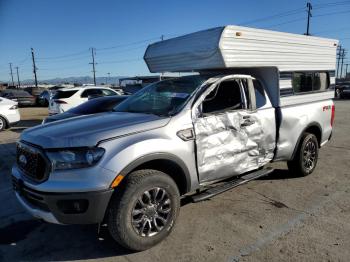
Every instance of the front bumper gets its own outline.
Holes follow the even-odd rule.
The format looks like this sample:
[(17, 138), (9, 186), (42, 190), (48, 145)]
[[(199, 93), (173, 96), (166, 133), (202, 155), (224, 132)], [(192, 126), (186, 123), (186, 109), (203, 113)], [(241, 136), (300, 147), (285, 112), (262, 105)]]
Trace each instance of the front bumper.
[(9, 127), (13, 127), (17, 125), (20, 121), (15, 121), (17, 122), (13, 122), (9, 123)]
[(76, 193), (57, 193), (37, 191), (26, 186), (21, 179), (18, 179), (13, 176), (12, 178), (13, 186), (17, 198), (24, 208), (35, 217), (50, 223), (63, 224), (93, 224), (102, 222), (110, 199), (113, 193), (113, 189), (111, 189), (100, 191), (82, 192)]

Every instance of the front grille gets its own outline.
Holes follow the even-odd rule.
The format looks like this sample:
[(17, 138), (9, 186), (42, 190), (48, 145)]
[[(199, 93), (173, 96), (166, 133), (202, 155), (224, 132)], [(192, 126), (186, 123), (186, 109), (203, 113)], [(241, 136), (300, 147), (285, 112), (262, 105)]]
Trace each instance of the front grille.
[(21, 143), (17, 143), (17, 164), (26, 177), (37, 182), (42, 182), (47, 179), (47, 175), (48, 165), (43, 154), (40, 149)]

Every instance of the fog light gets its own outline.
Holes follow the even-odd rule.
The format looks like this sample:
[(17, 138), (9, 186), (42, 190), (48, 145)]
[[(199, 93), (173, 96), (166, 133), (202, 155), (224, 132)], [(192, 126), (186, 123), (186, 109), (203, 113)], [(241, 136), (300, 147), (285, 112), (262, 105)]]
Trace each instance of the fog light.
[(84, 199), (78, 199), (76, 200), (61, 200), (57, 201), (57, 206), (60, 211), (65, 214), (77, 214), (86, 212), (89, 203), (88, 200)]

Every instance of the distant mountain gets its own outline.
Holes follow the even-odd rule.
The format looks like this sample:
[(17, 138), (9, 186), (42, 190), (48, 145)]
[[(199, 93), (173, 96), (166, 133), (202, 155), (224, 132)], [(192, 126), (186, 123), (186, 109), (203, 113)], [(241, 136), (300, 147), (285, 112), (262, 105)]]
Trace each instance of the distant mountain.
[[(81, 76), (79, 77), (74, 77), (58, 78), (43, 80), (38, 81), (39, 84), (53, 84), (55, 85), (67, 83), (72, 84), (76, 83), (83, 84), (93, 84), (93, 78), (89, 76)], [(109, 77), (96, 77), (96, 82), (98, 85), (102, 84), (106, 84), (106, 81), (108, 81), (108, 84), (117, 84), (119, 83), (119, 79), (124, 77), (126, 76), (113, 76)], [(34, 80), (30, 79), (31, 80), (22, 80), (21, 83), (25, 85), (25, 84), (30, 85), (30, 84), (34, 84)]]

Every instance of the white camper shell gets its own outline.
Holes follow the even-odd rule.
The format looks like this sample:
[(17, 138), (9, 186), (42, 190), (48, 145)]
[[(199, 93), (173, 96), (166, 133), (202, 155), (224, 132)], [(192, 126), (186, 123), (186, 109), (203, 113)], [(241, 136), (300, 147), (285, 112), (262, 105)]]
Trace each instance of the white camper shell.
[(228, 25), (207, 30), (197, 32), (152, 44), (148, 47), (145, 53), (144, 58), (151, 72), (178, 72), (201, 71), (210, 69), (261, 67), (277, 67), (281, 72), (286, 71), (315, 70), (329, 70), (334, 69), (336, 49), (338, 44), (337, 40), (259, 29)]
[[(144, 58), (150, 72), (193, 72), (206, 73), (211, 72), (222, 73), (222, 72), (251, 75), (264, 82), (273, 105), (277, 106), (294, 104), (298, 102), (307, 102), (335, 97), (333, 92), (316, 93), (307, 92), (308, 96), (282, 98), (295, 93), (292, 87), (293, 75), (298, 72), (325, 72), (331, 87), (335, 82), (335, 69), (338, 40), (274, 31), (230, 25), (197, 32), (158, 42), (149, 45), (145, 53)], [(299, 90), (301, 94), (308, 90)]]

